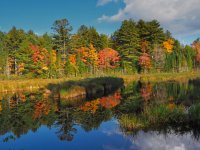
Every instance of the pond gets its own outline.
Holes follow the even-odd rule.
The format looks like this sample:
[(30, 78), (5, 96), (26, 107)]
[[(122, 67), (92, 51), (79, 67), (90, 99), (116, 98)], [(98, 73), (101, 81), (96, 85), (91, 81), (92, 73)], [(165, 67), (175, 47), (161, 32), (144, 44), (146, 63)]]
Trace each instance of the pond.
[(51, 95), (43, 89), (36, 92), (19, 92), (12, 94), (0, 94), (0, 150), (8, 149), (15, 150), (42, 150), (44, 149), (53, 150), (57, 149), (62, 150), (66, 149), (75, 150), (85, 150), (89, 149), (98, 150), (144, 150), (148, 149), (157, 150), (163, 149), (178, 150), (191, 150), (200, 149), (200, 141), (199, 137), (200, 133), (200, 79), (185, 81), (177, 82), (173, 81), (161, 82), (144, 82), (140, 81), (134, 82), (103, 96), (102, 95), (92, 99), (79, 98), (73, 99), (66, 99)]

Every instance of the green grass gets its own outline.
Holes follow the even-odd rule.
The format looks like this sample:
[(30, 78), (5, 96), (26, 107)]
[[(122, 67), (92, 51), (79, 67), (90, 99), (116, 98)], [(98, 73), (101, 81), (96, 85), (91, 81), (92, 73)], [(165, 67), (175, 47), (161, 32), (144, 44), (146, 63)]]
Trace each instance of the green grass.
[(46, 87), (49, 83), (55, 84), (71, 80), (76, 81), (82, 79), (92, 78), (99, 77), (106, 77), (104, 76), (112, 77), (116, 77), (123, 78), (125, 83), (125, 84), (129, 84), (130, 82), (138, 80), (149, 81), (170, 81), (168, 80), (183, 81), (181, 82), (187, 81), (190, 79), (200, 78), (200, 72), (186, 72), (184, 73), (165, 73), (145, 74), (137, 74), (127, 75), (123, 75), (119, 73), (112, 74), (112, 73), (108, 75), (106, 74), (97, 75), (89, 76), (76, 77), (57, 79), (25, 79), (5, 80), (0, 80), (0, 93), (3, 92), (14, 92), (24, 90), (24, 91), (31, 90), (37, 90), (37, 89)]
[(200, 122), (200, 104), (195, 105), (191, 106), (188, 112), (189, 116), (189, 119), (194, 122)]
[(127, 115), (122, 115), (121, 117), (120, 115), (119, 122), (121, 127), (126, 129), (127, 130), (140, 129), (145, 127), (145, 123), (140, 117), (132, 115), (133, 116)]
[[(120, 116), (119, 121), (120, 125), (128, 131), (130, 130), (134, 130), (152, 128), (170, 125), (175, 124), (181, 124), (184, 122), (188, 122), (188, 116), (186, 115), (182, 106), (176, 106), (172, 109), (165, 104), (160, 104), (162, 105), (157, 105), (147, 106), (141, 114), (134, 115), (132, 114), (128, 114)], [(192, 120), (194, 119), (192, 116)], [(197, 114), (196, 112), (195, 115)]]
[(117, 90), (118, 89), (123, 85), (123, 79), (114, 77), (100, 77), (96, 78), (90, 78), (79, 80), (71, 80), (54, 84), (50, 84), (46, 87), (52, 91), (52, 92), (57, 93), (59, 92), (60, 97), (64, 99), (66, 99), (80, 96), (84, 96), (88, 98), (97, 98), (98, 96), (102, 96), (110, 93)]
[(85, 88), (84, 88), (80, 86), (74, 86), (68, 89), (65, 88), (64, 90), (64, 88), (60, 89), (59, 94), (60, 92), (60, 98), (63, 99), (68, 99), (77, 97), (86, 95), (86, 93)]
[(77, 81), (78, 80), (83, 79), (83, 77), (73, 77), (71, 78), (54, 79), (25, 79), (9, 80), (0, 80), (0, 93), (4, 93), (20, 91), (31, 91), (38, 90), (38, 89), (47, 87), (50, 84), (57, 84), (62, 83), (66, 81), (73, 80)]
[(128, 84), (129, 83), (133, 81), (139, 80), (146, 81), (153, 81), (151, 82), (157, 81), (155, 82), (162, 81), (172, 81), (170, 80), (177, 81), (186, 82), (190, 79), (193, 79), (200, 78), (200, 72), (185, 72), (181, 73), (161, 73), (147, 74), (143, 74), (127, 75), (121, 75), (117, 76), (120, 77), (124, 79), (124, 82)]
[(169, 107), (163, 104), (156, 106), (151, 106), (146, 108), (143, 113), (142, 115), (147, 122), (148, 122), (149, 126), (160, 125), (166, 124), (170, 123), (169, 124), (178, 122), (182, 122), (184, 118), (184, 111), (183, 107), (179, 106), (176, 106), (172, 109)]

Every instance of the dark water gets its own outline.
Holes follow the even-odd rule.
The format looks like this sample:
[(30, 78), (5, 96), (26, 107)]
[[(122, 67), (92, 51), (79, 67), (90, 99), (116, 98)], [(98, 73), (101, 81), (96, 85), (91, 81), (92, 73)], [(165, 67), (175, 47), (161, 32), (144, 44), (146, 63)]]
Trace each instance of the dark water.
[(130, 129), (123, 126), (119, 120), (124, 115), (139, 115), (147, 108), (153, 105), (164, 105), (170, 108), (178, 107), (180, 106), (184, 108), (185, 115), (191, 107), (199, 104), (200, 100), (200, 80), (194, 80), (186, 82), (170, 82), (152, 83), (134, 82), (124, 88), (118, 90), (108, 96), (101, 97), (93, 100), (84, 100), (80, 99), (74, 100), (66, 100), (53, 97), (41, 90), (33, 93), (25, 92), (3, 95), (0, 96), (0, 150), (8, 149), (15, 150), (41, 150), (45, 149), (52, 150), (60, 150), (64, 149), (77, 150), (130, 150), (150, 150), (191, 150), (200, 149), (199, 129), (200, 111), (198, 109), (193, 123), (189, 124), (184, 121), (171, 124), (169, 123), (162, 126), (151, 126), (141, 129)]

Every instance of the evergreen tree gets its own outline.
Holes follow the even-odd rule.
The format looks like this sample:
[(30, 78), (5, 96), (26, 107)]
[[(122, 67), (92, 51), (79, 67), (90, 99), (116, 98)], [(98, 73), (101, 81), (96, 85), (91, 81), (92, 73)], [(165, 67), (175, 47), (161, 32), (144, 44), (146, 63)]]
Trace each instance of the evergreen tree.
[(124, 21), (123, 21), (121, 26), (119, 30), (116, 31), (112, 37), (112, 38), (114, 45), (113, 47), (117, 50), (119, 51), (120, 56), (122, 60), (121, 61), (121, 67), (125, 68), (124, 69), (124, 70), (136, 68), (135, 67), (133, 62), (138, 59), (138, 51), (140, 44), (140, 42), (138, 30), (136, 26), (136, 23), (132, 20), (126, 20)]
[(149, 22), (145, 22), (144, 20), (139, 20), (137, 24), (137, 27), (139, 31), (139, 36), (141, 41), (148, 41), (151, 47), (154, 48), (152, 47), (156, 44), (161, 44), (165, 39), (165, 34), (163, 30), (160, 26), (160, 24), (157, 20), (153, 20)]
[(16, 59), (16, 55), (18, 51), (21, 44), (25, 38), (25, 32), (21, 29), (16, 29), (16, 27), (13, 27), (8, 33), (6, 37), (6, 41), (5, 42), (6, 48), (9, 54), (9, 58), (10, 57), (12, 62), (9, 63), (11, 63), (11, 67), (13, 70), (11, 71), (17, 75), (17, 66), (18, 60)]
[(6, 63), (8, 55), (7, 51), (5, 49), (5, 44), (4, 46), (5, 42), (5, 33), (4, 33), (0, 31), (0, 74), (1, 74), (5, 73), (6, 69)]
[(78, 29), (77, 34), (78, 38), (79, 36), (79, 42), (81, 43), (81, 47), (89, 47), (91, 43), (94, 47), (95, 47), (95, 50), (96, 48), (98, 52), (101, 48), (101, 39), (99, 34), (94, 27), (88, 27), (84, 25), (83, 25)]
[(105, 34), (101, 34), (100, 37), (100, 44), (99, 42), (100, 46), (99, 44), (100, 48), (99, 46), (100, 50), (102, 50), (103, 50), (103, 49), (111, 47), (111, 39)]
[(59, 20), (56, 20), (54, 23), (52, 28), (54, 32), (53, 36), (54, 44), (54, 48), (59, 52), (66, 55), (67, 53), (67, 45), (69, 41), (70, 37), (70, 33), (72, 30), (72, 28), (67, 19), (63, 19)]
[(54, 44), (54, 48), (57, 52), (57, 59), (58, 71), (60, 76), (63, 76), (64, 70), (64, 64), (65, 66), (67, 56), (69, 52), (69, 47), (70, 33), (72, 30), (72, 28), (67, 19), (62, 19), (60, 20), (56, 20), (54, 23), (52, 28), (54, 32), (53, 39)]

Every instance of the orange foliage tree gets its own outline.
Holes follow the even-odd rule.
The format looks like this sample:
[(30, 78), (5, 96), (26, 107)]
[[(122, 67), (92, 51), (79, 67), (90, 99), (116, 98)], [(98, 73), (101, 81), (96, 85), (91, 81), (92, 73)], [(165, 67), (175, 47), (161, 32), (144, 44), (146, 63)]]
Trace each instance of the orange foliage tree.
[(119, 103), (120, 105), (121, 100), (121, 96), (119, 92), (114, 93), (116, 94), (110, 96), (104, 97), (103, 97), (98, 101), (100, 101), (100, 105), (104, 107), (109, 109), (114, 107), (118, 105)]
[(75, 54), (71, 54), (71, 56), (70, 54), (68, 58), (69, 60), (70, 61), (65, 63), (67, 64), (68, 63), (70, 64), (66, 65), (66, 70), (67, 68), (68, 73), (70, 73), (74, 72), (76, 74), (78, 71), (78, 67), (79, 67), (77, 63), (77, 55)]
[[(96, 50), (92, 44), (91, 43), (89, 47), (82, 47), (75, 50), (76, 58), (80, 58), (80, 59), (86, 66), (90, 67), (90, 70), (94, 73), (96, 66), (97, 68), (98, 62), (98, 55)], [(79, 65), (78, 67), (80, 67)]]
[(117, 66), (118, 61), (119, 63), (120, 58), (118, 52), (110, 48), (106, 48), (102, 50), (98, 53), (99, 67), (104, 68), (116, 68)]
[(90, 49), (86, 47), (82, 47), (77, 49), (76, 50), (77, 55), (79, 52), (81, 59), (81, 61), (84, 61), (82, 62), (87, 63), (87, 59), (89, 50)]
[(83, 105), (82, 105), (80, 109), (85, 112), (89, 112), (94, 114), (97, 110), (99, 107), (100, 106), (104, 107), (108, 109), (112, 108), (118, 105), (119, 103), (120, 105), (121, 100), (121, 96), (119, 92), (118, 92), (113, 95), (105, 97), (103, 97), (99, 99), (94, 100), (89, 102), (87, 102)]
[(38, 46), (32, 44), (31, 43), (30, 48), (32, 51), (32, 59), (34, 63), (34, 65), (33, 65), (35, 69), (34, 68), (33, 72), (37, 72), (38, 74), (42, 74), (43, 72), (48, 70), (48, 65), (50, 64), (49, 59), (50, 61), (49, 53), (45, 48), (41, 48)]
[(69, 56), (69, 60), (72, 65), (76, 65), (76, 55), (72, 54), (74, 55), (71, 55)]
[(173, 51), (173, 47), (174, 41), (171, 39), (169, 39), (163, 42), (163, 46), (166, 52), (168, 53), (172, 53)]
[(34, 110), (33, 119), (37, 119), (41, 118), (41, 117), (49, 114), (50, 110), (50, 103), (49, 105), (48, 100), (41, 100), (43, 101), (36, 102), (34, 106), (35, 112)]
[(82, 47), (78, 49), (76, 49), (76, 54), (78, 54), (79, 52), (82, 61), (87, 64), (90, 64), (94, 66), (98, 64), (98, 56), (96, 50), (92, 44), (91, 43), (89, 47)]
[(82, 111), (86, 112), (90, 112), (94, 114), (97, 110), (99, 105), (99, 99), (96, 100), (88, 102), (85, 103), (81, 108)]

